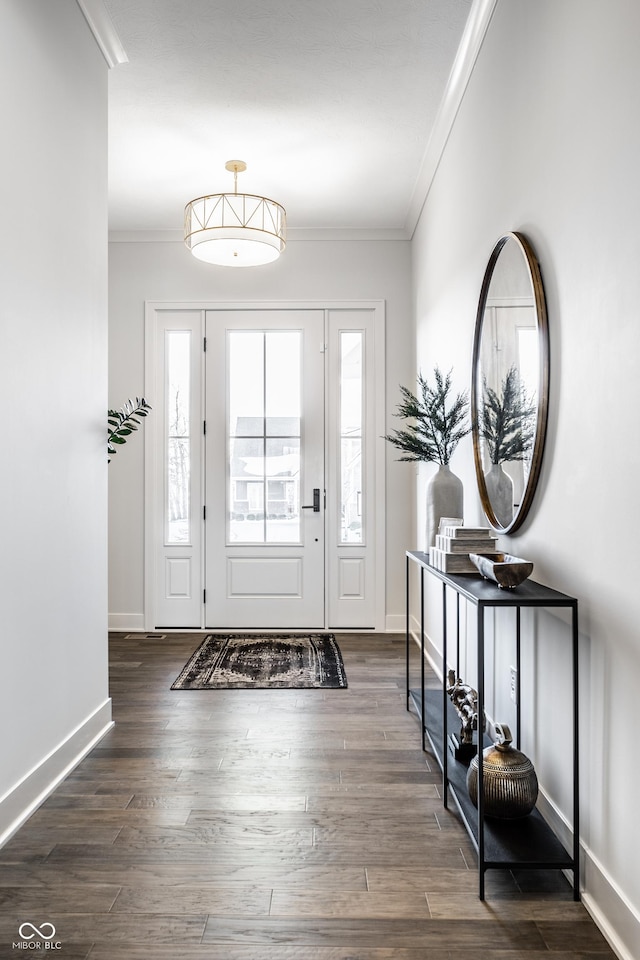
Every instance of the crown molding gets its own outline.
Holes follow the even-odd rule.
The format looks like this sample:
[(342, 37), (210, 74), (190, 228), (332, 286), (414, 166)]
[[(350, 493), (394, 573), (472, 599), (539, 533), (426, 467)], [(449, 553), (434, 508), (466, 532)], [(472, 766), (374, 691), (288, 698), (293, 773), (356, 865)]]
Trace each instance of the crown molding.
[(184, 233), (179, 230), (115, 230), (109, 232), (108, 238), (110, 243), (119, 243), (132, 242), (136, 243), (149, 242), (184, 242)]
[(412, 238), (437, 171), (481, 49), (493, 15), (499, 0), (473, 0), (471, 8), (441, 103), (433, 127), (409, 205), (405, 227), (408, 236)]
[[(411, 239), (406, 229), (289, 229), (287, 233), (287, 240), (295, 243), (313, 241), (407, 241)], [(183, 231), (175, 230), (124, 231), (115, 230), (109, 232), (109, 242), (113, 243), (168, 242), (184, 242), (184, 236)]]
[(128, 62), (128, 58), (116, 31), (110, 16), (102, 0), (77, 0), (77, 4), (82, 12), (91, 31), (106, 61), (109, 68)]
[(356, 228), (300, 229), (292, 228), (287, 231), (287, 238), (293, 241), (379, 241), (387, 240), (398, 241), (410, 240), (410, 236), (404, 228)]

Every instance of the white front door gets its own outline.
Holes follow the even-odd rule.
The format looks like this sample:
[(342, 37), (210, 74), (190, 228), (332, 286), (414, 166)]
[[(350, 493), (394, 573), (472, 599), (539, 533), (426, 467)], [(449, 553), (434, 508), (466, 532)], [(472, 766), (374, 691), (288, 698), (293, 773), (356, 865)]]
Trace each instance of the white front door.
[(379, 302), (321, 304), (241, 304), (147, 303), (145, 395), (154, 408), (145, 431), (145, 628), (380, 629), (385, 626), (384, 310)]
[(212, 310), (206, 312), (205, 551), (205, 626), (213, 628), (323, 628), (325, 621), (325, 542), (324, 397), (325, 319), (323, 310), (255, 310)]

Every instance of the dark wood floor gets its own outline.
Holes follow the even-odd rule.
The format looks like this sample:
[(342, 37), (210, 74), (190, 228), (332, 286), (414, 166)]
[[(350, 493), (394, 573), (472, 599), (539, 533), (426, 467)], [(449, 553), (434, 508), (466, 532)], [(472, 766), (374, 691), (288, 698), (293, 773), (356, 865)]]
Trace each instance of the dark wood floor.
[(349, 683), (348, 690), (170, 692), (170, 685), (200, 638), (182, 635), (160, 640), (111, 638), (111, 656), (115, 727), (0, 852), (0, 958), (20, 956), (12, 946), (21, 922), (54, 923), (61, 948), (50, 956), (99, 960), (457, 960), (610, 960), (614, 956), (582, 905), (572, 902), (570, 887), (561, 875), (489, 873), (486, 902), (477, 900), (476, 856), (455, 814), (442, 809), (438, 769), (420, 749), (418, 721), (404, 709), (404, 637), (339, 636)]

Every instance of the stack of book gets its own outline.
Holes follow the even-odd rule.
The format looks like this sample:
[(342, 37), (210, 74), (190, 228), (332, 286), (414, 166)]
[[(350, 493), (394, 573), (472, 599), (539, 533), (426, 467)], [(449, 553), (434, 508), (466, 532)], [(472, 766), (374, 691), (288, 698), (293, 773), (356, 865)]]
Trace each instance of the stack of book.
[(432, 566), (443, 572), (455, 574), (464, 573), (478, 573), (477, 568), (469, 558), (469, 553), (483, 554), (492, 556), (498, 554), (497, 539), (490, 527), (467, 527), (460, 525), (443, 525), (441, 531), (436, 536), (436, 543), (429, 551), (429, 560)]

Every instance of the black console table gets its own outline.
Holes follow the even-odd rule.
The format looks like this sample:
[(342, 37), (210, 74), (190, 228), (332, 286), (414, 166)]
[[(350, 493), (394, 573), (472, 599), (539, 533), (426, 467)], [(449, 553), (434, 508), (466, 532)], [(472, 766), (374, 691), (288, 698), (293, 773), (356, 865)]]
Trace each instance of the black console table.
[[(423, 750), (427, 739), (443, 773), (443, 803), (446, 808), (450, 791), (478, 854), (480, 899), (484, 900), (485, 872), (489, 869), (567, 869), (573, 872), (573, 900), (580, 900), (579, 877), (579, 740), (578, 687), (578, 621), (577, 600), (530, 580), (525, 581), (514, 590), (504, 590), (479, 576), (446, 574), (431, 566), (426, 552), (406, 551), (406, 678), (407, 710), (413, 703), (421, 723)], [(478, 716), (484, 716), (484, 686), (485, 638), (484, 612), (488, 608), (516, 608), (516, 746), (520, 746), (520, 659), (521, 637), (520, 610), (524, 607), (553, 608), (563, 607), (571, 610), (572, 652), (573, 790), (573, 842), (570, 854), (536, 808), (525, 818), (513, 821), (484, 817), (482, 748), (492, 742), (486, 737), (478, 736), (478, 808), (470, 800), (466, 786), (467, 765), (453, 758), (448, 749), (448, 734), (459, 720), (446, 692), (448, 641), (447, 589), (455, 591), (457, 616), (456, 631), (456, 667), (459, 666), (460, 638), (460, 598), (475, 606), (477, 618)], [(443, 674), (441, 690), (425, 689), (424, 573), (442, 581)], [(421, 683), (419, 689), (410, 689), (409, 655), (410, 651), (410, 564), (418, 565), (420, 578), (420, 629)]]

